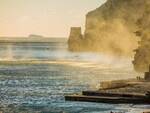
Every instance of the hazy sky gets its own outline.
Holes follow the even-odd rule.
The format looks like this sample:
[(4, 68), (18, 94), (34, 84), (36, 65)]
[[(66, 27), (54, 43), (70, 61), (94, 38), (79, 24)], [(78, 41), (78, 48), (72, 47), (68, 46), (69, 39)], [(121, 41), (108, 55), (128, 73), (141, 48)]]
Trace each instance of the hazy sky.
[(106, 0), (0, 0), (0, 36), (26, 36), (30, 34), (37, 34), (45, 36), (60, 37), (64, 37), (68, 36), (69, 32), (71, 26), (82, 26), (84, 29), (85, 17), (86, 13), (100, 6)]

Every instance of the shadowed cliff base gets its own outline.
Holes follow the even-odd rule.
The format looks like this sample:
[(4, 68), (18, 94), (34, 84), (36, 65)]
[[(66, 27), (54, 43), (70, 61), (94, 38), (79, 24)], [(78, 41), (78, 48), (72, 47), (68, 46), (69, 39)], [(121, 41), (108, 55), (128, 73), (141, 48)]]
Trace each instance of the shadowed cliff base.
[[(133, 50), (137, 49), (138, 47), (138, 41), (142, 40), (146, 43), (149, 36), (149, 23), (148, 14), (150, 5), (150, 1), (148, 0), (107, 0), (107, 2), (95, 10), (90, 12), (86, 15), (86, 27), (83, 36), (81, 33), (81, 28), (77, 27), (78, 28), (71, 28), (71, 30), (68, 43), (69, 47), (69, 50), (74, 51), (85, 51), (100, 52), (105, 54), (109, 54), (119, 56), (124, 56), (133, 57), (134, 53)], [(145, 64), (143, 64), (144, 55), (142, 58), (141, 54), (143, 54), (143, 50), (142, 49), (142, 53), (137, 53), (135, 56), (135, 61), (134, 61), (136, 71), (146, 70), (147, 66), (146, 67), (145, 69), (140, 69), (136, 68), (141, 63), (142, 64), (145, 65)], [(138, 60), (139, 58), (140, 56), (142, 60)], [(148, 57), (149, 62), (150, 61), (150, 57)], [(146, 62), (146, 65), (150, 64)], [(141, 62), (139, 63), (135, 63), (136, 62)], [(73, 32), (76, 31), (78, 32)]]

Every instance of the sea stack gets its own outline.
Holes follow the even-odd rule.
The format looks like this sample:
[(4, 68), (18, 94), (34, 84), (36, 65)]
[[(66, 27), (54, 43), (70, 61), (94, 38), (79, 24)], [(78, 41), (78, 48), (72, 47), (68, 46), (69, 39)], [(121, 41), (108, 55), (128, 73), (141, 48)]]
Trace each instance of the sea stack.
[(68, 42), (68, 46), (70, 51), (80, 51), (81, 49), (82, 44), (81, 44), (83, 37), (81, 29), (81, 27), (71, 27), (70, 34)]

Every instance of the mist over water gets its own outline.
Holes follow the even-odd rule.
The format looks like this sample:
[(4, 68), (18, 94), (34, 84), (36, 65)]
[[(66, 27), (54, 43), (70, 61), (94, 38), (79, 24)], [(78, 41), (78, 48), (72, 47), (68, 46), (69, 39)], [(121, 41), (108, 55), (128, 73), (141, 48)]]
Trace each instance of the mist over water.
[(93, 53), (81, 52), (83, 53), (77, 52), (69, 52), (67, 48), (67, 44), (66, 42), (62, 43), (52, 42), (54, 43), (11, 43), (1, 44), (0, 47), (0, 61), (27, 61), (31, 60), (42, 61), (44, 60), (48, 62), (51, 61), (51, 62), (54, 61), (59, 63), (62, 62), (70, 64), (73, 63), (75, 64), (73, 65), (82, 64), (80, 65), (84, 64), (88, 66), (93, 65), (97, 66), (97, 67), (101, 65), (103, 67), (104, 65), (116, 67), (116, 66), (121, 67), (128, 66), (132, 67), (131, 60), (133, 59), (129, 59), (125, 57), (116, 57), (108, 55), (104, 55), (99, 53)]
[(27, 111), (32, 113), (36, 112), (65, 113), (108, 113), (111, 111), (120, 111), (128, 113), (138, 113), (144, 109), (149, 108), (149, 106), (123, 105), (115, 105), (95, 103), (66, 102), (64, 99), (64, 95), (79, 93), (83, 90), (90, 90), (97, 89), (101, 81), (132, 78), (142, 74), (137, 73), (132, 69), (131, 59), (123, 58), (118, 58), (111, 56), (104, 55), (96, 53), (72, 53), (67, 50), (67, 45), (64, 41), (64, 43), (55, 42), (57, 43), (18, 43), (0, 44), (0, 105), (3, 109), (8, 108), (6, 111), (13, 110), (17, 112)]

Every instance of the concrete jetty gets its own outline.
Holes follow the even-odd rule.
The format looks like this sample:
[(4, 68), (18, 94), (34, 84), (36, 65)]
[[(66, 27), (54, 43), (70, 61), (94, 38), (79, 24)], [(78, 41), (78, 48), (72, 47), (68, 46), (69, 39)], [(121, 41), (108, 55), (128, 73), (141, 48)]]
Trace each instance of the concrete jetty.
[(112, 92), (103, 91), (97, 90), (99, 91), (83, 91), (82, 94), (78, 95), (69, 95), (65, 96), (65, 100), (68, 101), (75, 101), (90, 102), (108, 103), (113, 104), (150, 104), (150, 97), (143, 93), (144, 94), (140, 93), (124, 93), (120, 92), (122, 93), (114, 92), (116, 93)]
[(81, 95), (77, 95), (65, 96), (65, 99), (71, 101), (76, 101), (91, 102), (96, 102), (103, 103), (118, 104), (126, 104), (130, 103), (135, 104), (150, 104), (150, 99), (147, 99), (147, 97), (139, 98), (132, 96), (134, 97), (123, 97), (119, 96), (119, 97), (110, 96), (106, 96), (107, 94), (103, 96), (92, 96), (94, 95), (89, 96)]
[(101, 85), (100, 89), (96, 91), (83, 91), (82, 94), (76, 95), (69, 95), (65, 96), (65, 100), (68, 101), (74, 101), (91, 102), (107, 103), (114, 104), (150, 104), (150, 69), (149, 72), (146, 72), (144, 78), (138, 77), (135, 79), (124, 80), (110, 81), (102, 82)]

